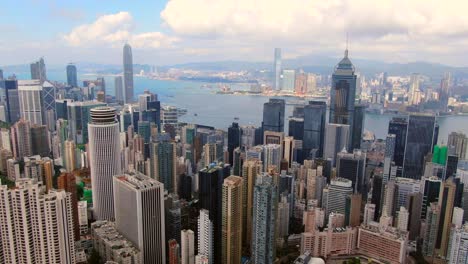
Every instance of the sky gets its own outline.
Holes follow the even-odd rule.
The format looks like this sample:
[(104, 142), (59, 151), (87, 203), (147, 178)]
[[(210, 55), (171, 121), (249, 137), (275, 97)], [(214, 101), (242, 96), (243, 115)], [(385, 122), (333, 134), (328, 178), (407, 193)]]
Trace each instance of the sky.
[(133, 47), (134, 63), (158, 65), (166, 65), (190, 62), (231, 60), (248, 61), (268, 61), (273, 59), (273, 48), (282, 47), (284, 59), (305, 55), (341, 57), (346, 46), (346, 39), (348, 34), (350, 57), (391, 62), (427, 61), (455, 66), (468, 66), (468, 55), (468, 1), (464, 0), (265, 0), (111, 0), (76, 0), (64, 1), (42, 0), (3, 1), (0, 11), (0, 65), (27, 64), (43, 56), (48, 64), (63, 64), (71, 62), (88, 62), (108, 64), (122, 64), (122, 46), (127, 42)]

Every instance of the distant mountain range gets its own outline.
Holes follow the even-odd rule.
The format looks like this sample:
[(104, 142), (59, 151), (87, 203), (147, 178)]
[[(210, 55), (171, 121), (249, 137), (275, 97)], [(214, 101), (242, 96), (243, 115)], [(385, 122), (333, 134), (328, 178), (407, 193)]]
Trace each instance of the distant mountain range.
[[(419, 73), (430, 77), (434, 80), (440, 79), (445, 72), (451, 72), (454, 77), (468, 77), (468, 67), (454, 67), (435, 63), (423, 62), (399, 63), (389, 63), (378, 61), (350, 58), (358, 71), (367, 76), (372, 76), (382, 72), (386, 72), (390, 75), (407, 75), (413, 73)], [(273, 62), (226, 61), (216, 61), (212, 62), (194, 62), (181, 64), (158, 66), (158, 70), (165, 70), (171, 68), (188, 69), (208, 71), (229, 71), (252, 70), (271, 70)], [(331, 74), (336, 64), (339, 62), (340, 58), (336, 58), (321, 56), (315, 56), (310, 55), (298, 57), (293, 59), (284, 59), (282, 64), (284, 68), (302, 69), (307, 72), (313, 72), (326, 75)], [(84, 73), (111, 74), (117, 74), (122, 72), (122, 65), (101, 64), (82, 62), (76, 63), (79, 72)], [(21, 73), (29, 72), (29, 65), (12, 65), (8, 66), (0, 66), (6, 73)], [(66, 65), (47, 65), (47, 71), (65, 71)], [(141, 70), (150, 71), (151, 65), (134, 64), (134, 72), (137, 73)]]

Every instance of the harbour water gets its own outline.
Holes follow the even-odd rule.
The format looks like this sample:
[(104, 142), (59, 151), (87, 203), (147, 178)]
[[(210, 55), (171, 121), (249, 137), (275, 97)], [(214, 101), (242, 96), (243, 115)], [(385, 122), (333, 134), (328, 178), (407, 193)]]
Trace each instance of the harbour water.
[[(261, 125), (263, 104), (269, 100), (269, 97), (258, 95), (247, 95), (215, 94), (216, 88), (202, 87), (203, 83), (199, 82), (155, 80), (142, 77), (135, 76), (134, 80), (135, 94), (140, 94), (147, 90), (157, 94), (162, 103), (186, 109), (188, 113), (181, 117), (180, 121), (207, 125), (222, 129), (226, 129), (234, 120), (242, 125), (251, 124), (257, 126)], [(448, 134), (453, 131), (460, 131), (468, 134), (468, 116), (464, 115), (458, 116), (445, 116), (437, 118), (440, 127), (438, 143), (447, 142)], [(388, 127), (388, 123), (394, 115), (384, 114), (373, 114), (367, 113), (365, 117), (365, 122), (364, 126), (365, 130), (373, 132), (377, 138), (383, 139), (387, 135)], [(114, 95), (114, 76), (105, 76), (106, 86), (106, 93)], [(59, 81), (65, 81), (65, 72), (53, 72), (48, 74), (49, 79)], [(80, 84), (85, 79), (94, 79), (98, 76), (79, 75)], [(293, 105), (286, 105), (286, 117), (292, 114)], [(17, 74), (18, 78), (29, 78), (29, 73)], [(237, 85), (237, 88), (249, 89), (248, 83), (244, 85)], [(298, 99), (291, 97), (286, 97), (285, 100), (294, 101)], [(209, 84), (213, 87), (217, 84)], [(287, 127), (287, 121), (285, 125)]]

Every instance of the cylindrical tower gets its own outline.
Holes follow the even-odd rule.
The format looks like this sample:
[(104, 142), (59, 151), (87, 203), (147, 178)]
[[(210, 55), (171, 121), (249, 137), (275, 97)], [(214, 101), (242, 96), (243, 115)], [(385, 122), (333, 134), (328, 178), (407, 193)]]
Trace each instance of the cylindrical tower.
[(115, 117), (115, 109), (111, 107), (97, 107), (90, 110), (90, 121), (88, 125), (89, 139), (89, 151), (93, 204), (95, 216), (96, 220), (114, 220), (113, 176), (121, 173), (121, 160), (120, 156), (121, 148), (119, 140), (119, 125)]

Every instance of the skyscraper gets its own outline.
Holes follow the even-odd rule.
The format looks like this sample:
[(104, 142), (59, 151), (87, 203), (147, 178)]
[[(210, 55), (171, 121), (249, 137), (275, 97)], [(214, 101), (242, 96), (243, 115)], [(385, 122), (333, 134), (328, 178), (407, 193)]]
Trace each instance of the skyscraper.
[(450, 72), (446, 72), (444, 75), (443, 79), (442, 77), (439, 93), (439, 99), (441, 108), (445, 113), (448, 109), (448, 102), (450, 95), (451, 75), (451, 73)]
[(209, 211), (205, 209), (201, 209), (200, 214), (198, 220), (198, 255), (203, 255), (208, 259), (210, 264), (213, 263), (213, 224), (209, 217)]
[(25, 120), (20, 120), (14, 124), (11, 128), (11, 138), (12, 142), (13, 154), (16, 159), (22, 159), (23, 157), (32, 155), (32, 146), (31, 137), (30, 122)]
[(140, 174), (124, 174), (116, 173), (113, 179), (113, 185), (115, 212), (115, 219), (116, 229), (136, 246), (138, 247), (142, 254), (143, 263), (149, 263), (166, 264), (166, 242), (164, 230), (165, 223), (164, 210), (164, 193), (163, 184), (155, 180)]
[(116, 101), (120, 103), (120, 104), (124, 102), (124, 93), (122, 76), (116, 76), (114, 80), (115, 95)]
[(115, 109), (111, 107), (98, 107), (90, 110), (90, 115), (91, 119), (88, 125), (89, 139), (89, 148), (88, 152), (90, 163), (90, 170), (92, 185), (93, 204), (95, 216), (97, 220), (114, 220), (114, 198), (112, 186), (112, 176), (121, 174), (121, 145), (119, 140), (120, 136), (119, 129), (119, 125), (115, 117)]
[(222, 239), (222, 234), (223, 198), (223, 183), (225, 178), (229, 176), (230, 172), (230, 166), (220, 163), (216, 165), (211, 165), (199, 171), (199, 203), (201, 209), (205, 209), (209, 211), (209, 217), (213, 224), (213, 241), (218, 241), (214, 243), (213, 252), (213, 262), (209, 263), (226, 263), (222, 261), (222, 247), (221, 243)]
[(316, 101), (310, 101), (309, 104), (304, 107), (304, 117), (303, 148), (304, 159), (319, 157), (322, 157), (323, 155), (325, 141), (326, 111), (326, 102)]
[(336, 171), (338, 177), (347, 179), (353, 182), (352, 183), (354, 193), (359, 193), (366, 197), (367, 197), (367, 187), (368, 183), (365, 176), (366, 160), (366, 153), (356, 149), (353, 153), (341, 152), (337, 154)]
[(46, 157), (50, 155), (49, 137), (47, 129), (48, 128), (44, 125), (32, 125), (30, 130), (31, 140), (32, 154), (35, 155), (39, 155), (42, 157)]
[(277, 188), (273, 181), (273, 177), (266, 175), (264, 175), (257, 178), (254, 189), (253, 210), (252, 247), (252, 262), (258, 264), (262, 263), (266, 264), (273, 263), (276, 257), (275, 245), (276, 239), (275, 235), (276, 215), (276, 205), (278, 197), (277, 194)]
[(242, 236), (243, 240), (243, 247), (249, 250), (252, 242), (253, 213), (254, 188), (255, 184), (256, 178), (259, 177), (263, 169), (261, 161), (255, 159), (251, 159), (246, 161), (243, 165), (242, 171), (243, 183), (243, 220), (242, 224), (243, 228), (243, 232)]
[(294, 92), (295, 84), (296, 71), (293, 69), (285, 69), (283, 70), (282, 71), (282, 76), (283, 76), (281, 84), (281, 90), (290, 92)]
[(354, 125), (356, 86), (357, 77), (355, 73), (355, 69), (348, 57), (348, 50), (346, 49), (344, 57), (336, 67), (332, 77), (332, 85), (330, 95), (330, 108), (329, 123), (342, 124), (350, 126), (349, 137), (347, 148), (351, 151), (352, 144)]
[(332, 212), (336, 213), (345, 214), (346, 204), (346, 197), (353, 193), (352, 185), (352, 181), (342, 178), (336, 178), (333, 180), (331, 180), (331, 184), (328, 188), (328, 197), (325, 205), (326, 215)]
[(222, 246), (222, 263), (229, 264), (236, 264), (241, 263), (242, 247), (242, 184), (242, 178), (238, 176), (228, 176), (224, 181), (222, 189), (222, 238), (221, 242)]
[(442, 184), (439, 196), (438, 203), (440, 209), (439, 220), (437, 231), (437, 237), (435, 245), (436, 252), (441, 256), (447, 256), (448, 245), (452, 224), (452, 220), (454, 204), (455, 201), (456, 187), (455, 183), (451, 180), (454, 178), (451, 178), (442, 183)]
[(59, 190), (63, 190), (70, 194), (72, 215), (73, 219), (74, 233), (75, 240), (79, 240), (80, 238), (80, 225), (78, 217), (78, 201), (76, 183), (76, 178), (74, 174), (70, 173), (63, 173), (58, 177), (57, 181), (57, 185)]
[(269, 102), (264, 103), (263, 114), (263, 119), (262, 126), (264, 131), (283, 132), (284, 130), (285, 105), (285, 101), (282, 99), (270, 99)]
[(459, 228), (458, 227), (453, 229), (452, 234), (450, 238), (451, 242), (450, 241), (449, 256), (449, 260), (447, 263), (451, 264), (466, 263), (468, 262), (468, 223)]
[(351, 129), (352, 129), (351, 147), (352, 148), (348, 151), (351, 151), (355, 149), (361, 149), (362, 133), (363, 135), (364, 126), (365, 112), (366, 106), (361, 104), (357, 104), (356, 106), (355, 104), (354, 115), (354, 120), (353, 125)]
[(67, 76), (67, 84), (72, 87), (78, 87), (77, 73), (77, 69), (75, 65), (71, 63), (69, 64), (68, 64), (66, 68)]
[(134, 99), (134, 93), (133, 72), (133, 67), (132, 50), (130, 45), (129, 44), (125, 44), (123, 48), (123, 58), (124, 80), (124, 103), (129, 103), (133, 101)]
[(39, 60), (30, 64), (31, 78), (33, 80), (39, 80), (41, 84), (46, 80), (47, 80), (45, 63), (43, 58), (40, 58)]
[(273, 90), (280, 90), (281, 86), (280, 88), (281, 66), (281, 49), (279, 48), (275, 48), (274, 53), (274, 75), (273, 86)]
[(45, 81), (42, 85), (42, 100), (44, 116), (44, 124), (46, 124), (50, 132), (51, 131), (55, 131), (56, 113), (56, 88), (54, 85), (47, 81)]
[(394, 155), (393, 159), (395, 163), (396, 166), (403, 166), (404, 157), (406, 145), (406, 138), (408, 126), (408, 121), (404, 118), (396, 118), (394, 117), (389, 123), (388, 134), (394, 134), (395, 136), (395, 140)]
[(107, 105), (101, 102), (93, 101), (85, 101), (83, 102), (69, 102), (67, 105), (67, 109), (69, 128), (69, 132), (72, 140), (74, 140), (76, 144), (86, 144), (88, 141), (88, 126), (90, 115), (90, 110), (94, 108)]
[(176, 144), (167, 140), (159, 140), (159, 141), (150, 143), (150, 157), (151, 177), (163, 183), (166, 190), (170, 193), (177, 192), (176, 162)]
[(21, 117), (22, 118), (31, 122), (31, 124), (36, 124), (40, 125), (45, 124), (45, 115), (43, 106), (44, 102), (42, 84), (37, 80), (18, 80), (18, 92), (20, 109)]
[(6, 121), (12, 124), (16, 122), (20, 119), (21, 114), (20, 113), (20, 109), (18, 89), (18, 80), (0, 80), (0, 100), (6, 109)]
[(342, 151), (344, 149), (348, 149), (349, 136), (350, 130), (350, 125), (334, 124), (326, 124), (326, 132), (324, 150), (324, 156), (323, 154), (324, 159), (332, 159), (332, 164), (334, 165), (336, 161), (336, 157), (337, 153)]
[(194, 244), (194, 232), (191, 230), (182, 230), (181, 233), (181, 264), (195, 264), (195, 256), (194, 251), (195, 253)]
[(410, 115), (408, 125), (406, 144), (403, 167), (403, 176), (407, 178), (420, 179), (423, 174), (424, 158), (427, 154), (431, 153), (433, 148), (434, 138), (436, 134), (436, 120), (434, 115), (421, 115)]
[(0, 236), (2, 253), (0, 256), (0, 263), (64, 263), (69, 264), (76, 263), (75, 254), (74, 228), (73, 223), (71, 194), (64, 191), (60, 191), (50, 190), (46, 195), (40, 185), (29, 179), (23, 180), (17, 180), (15, 188), (9, 188), (5, 185), (0, 185), (0, 205), (2, 209), (0, 212)]
[(240, 146), (241, 146), (242, 132), (238, 124), (239, 123), (233, 122), (231, 126), (228, 129), (228, 144), (229, 160), (229, 164), (233, 165), (233, 155), (234, 149)]
[(451, 132), (448, 137), (447, 148), (448, 146), (449, 155), (453, 155), (457, 156), (460, 160), (465, 160), (466, 158), (468, 144), (468, 140), (467, 136), (463, 133), (459, 132)]

